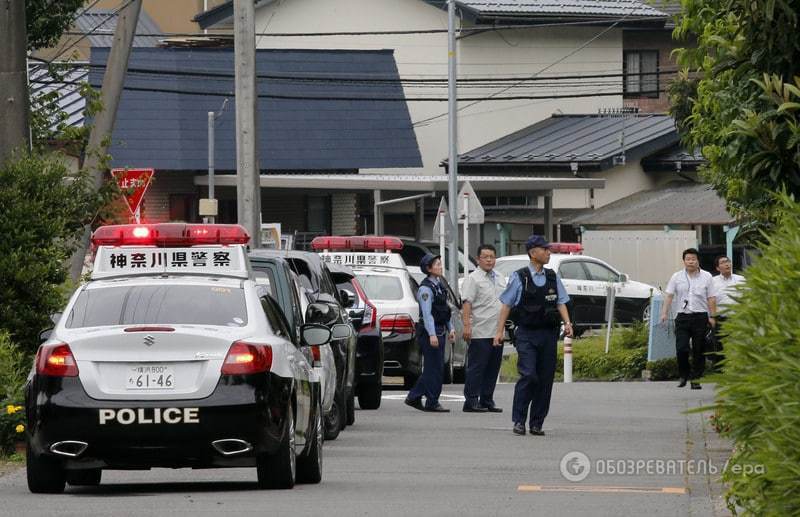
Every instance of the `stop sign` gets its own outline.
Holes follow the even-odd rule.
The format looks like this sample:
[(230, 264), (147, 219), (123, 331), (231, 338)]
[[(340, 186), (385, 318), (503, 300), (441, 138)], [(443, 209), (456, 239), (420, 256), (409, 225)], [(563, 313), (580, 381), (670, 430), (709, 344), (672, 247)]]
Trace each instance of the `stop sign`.
[(140, 205), (144, 195), (152, 179), (155, 169), (149, 168), (147, 169), (113, 169), (111, 173), (121, 191), (132, 214), (135, 215)]

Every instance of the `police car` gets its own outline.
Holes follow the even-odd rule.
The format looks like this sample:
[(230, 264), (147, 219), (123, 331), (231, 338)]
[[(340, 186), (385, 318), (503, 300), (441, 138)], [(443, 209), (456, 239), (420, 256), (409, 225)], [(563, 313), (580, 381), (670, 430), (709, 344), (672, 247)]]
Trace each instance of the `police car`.
[[(582, 249), (579, 243), (552, 243), (550, 261), (545, 267), (558, 271), (570, 299), (569, 308), (576, 336), (591, 328), (599, 328), (605, 324), (606, 290), (608, 285), (615, 285), (614, 323), (628, 324), (637, 321), (649, 321), (651, 296), (659, 291), (656, 287), (630, 280), (626, 274), (620, 272), (602, 260), (580, 254)], [(508, 277), (531, 262), (527, 255), (515, 255), (497, 258), (495, 269)]]
[[(399, 238), (384, 236), (322, 236), (312, 240), (312, 247), (326, 262), (350, 266), (370, 301), (375, 305), (384, 345), (384, 376), (403, 376), (405, 387), (410, 388), (414, 385), (422, 370), (422, 354), (416, 339), (416, 324), (419, 320), (419, 306), (417, 300), (418, 283), (411, 275), (398, 251), (402, 249), (403, 243)], [(460, 317), (460, 307), (456, 307), (455, 296), (448, 298), (454, 306), (450, 308), (454, 317), (457, 343), (449, 343), (445, 351), (445, 382), (452, 382), (453, 377), (463, 376), (464, 362), (466, 353)]]
[(303, 325), (294, 342), (285, 317), (270, 295), (259, 297), (245, 252), (248, 234), (238, 225), (140, 224), (100, 227), (93, 234), (96, 257), (90, 281), (76, 290), (47, 341), (39, 349), (26, 387), (27, 435), (27, 482), (34, 493), (57, 493), (70, 485), (97, 485), (104, 469), (256, 467), (259, 487), (290, 488), (297, 482), (318, 483), (321, 479), (323, 435), (320, 384), (300, 346), (324, 345), (339, 333), (350, 333), (349, 326), (331, 329), (318, 325)]

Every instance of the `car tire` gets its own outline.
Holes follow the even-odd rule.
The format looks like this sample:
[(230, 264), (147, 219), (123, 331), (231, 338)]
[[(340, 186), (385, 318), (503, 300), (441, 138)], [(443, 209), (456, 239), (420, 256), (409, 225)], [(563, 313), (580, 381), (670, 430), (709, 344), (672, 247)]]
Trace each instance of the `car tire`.
[(66, 472), (66, 482), (72, 486), (97, 486), (101, 484), (102, 470), (98, 468), (96, 469), (74, 470)]
[(43, 456), (34, 453), (29, 445), (26, 452), (26, 471), (28, 487), (31, 493), (47, 493), (54, 494), (63, 492), (66, 484), (66, 474), (61, 464), (56, 460)]
[(291, 405), (287, 409), (286, 418), (285, 433), (278, 450), (275, 454), (261, 454), (257, 459), (257, 470), (258, 484), (260, 488), (279, 489), (290, 489), (294, 487), (296, 481), (297, 463), (295, 444), (295, 428), (294, 411)]
[(355, 422), (355, 399), (354, 390), (351, 390), (349, 395), (347, 399), (346, 412), (346, 425), (353, 425)]
[(316, 484), (321, 482), (322, 476), (323, 454), (324, 430), (322, 411), (322, 407), (320, 402), (317, 409), (313, 428), (314, 434), (312, 442), (309, 446), (307, 454), (297, 458), (297, 474), (296, 478), (298, 483), (311, 484)]
[(459, 384), (463, 384), (465, 381), (465, 367), (461, 367), (463, 368), (454, 368), (453, 371), (453, 383)]
[(324, 436), (325, 440), (335, 440), (342, 429), (343, 420), (342, 401), (342, 396), (335, 394), (332, 406), (329, 412), (324, 415), (324, 426), (325, 432)]
[(378, 410), (381, 404), (382, 390), (382, 382), (372, 384), (364, 385), (359, 388), (359, 393), (358, 397), (359, 405), (362, 410)]

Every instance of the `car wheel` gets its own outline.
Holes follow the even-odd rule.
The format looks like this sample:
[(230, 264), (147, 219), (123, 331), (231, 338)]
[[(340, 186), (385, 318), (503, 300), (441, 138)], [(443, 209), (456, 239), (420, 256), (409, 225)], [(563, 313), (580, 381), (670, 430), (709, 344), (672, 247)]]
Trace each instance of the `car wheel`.
[(641, 321), (645, 323), (645, 324), (649, 324), (650, 319), (651, 305), (648, 300), (648, 302), (643, 309)]
[(294, 487), (296, 479), (297, 460), (295, 446), (295, 427), (294, 412), (291, 404), (287, 410), (285, 435), (281, 441), (278, 452), (270, 455), (262, 454), (257, 459), (257, 470), (258, 484), (260, 488), (285, 489), (290, 489)]
[(56, 460), (35, 454), (29, 445), (26, 452), (27, 472), (27, 481), (30, 492), (35, 493), (62, 493), (65, 487), (66, 479), (65, 471), (60, 463)]
[(362, 410), (374, 410), (379, 409), (381, 403), (382, 391), (382, 384), (380, 381), (373, 384), (364, 385), (359, 388), (359, 393), (358, 397), (359, 405)]
[(463, 368), (454, 368), (453, 371), (453, 383), (462, 384), (465, 382), (465, 368), (461, 367)]
[(346, 425), (353, 425), (355, 422), (355, 399), (354, 390), (351, 390), (349, 395), (347, 399), (346, 414)]
[(73, 486), (97, 486), (101, 483), (102, 469), (86, 469), (84, 470), (75, 470), (66, 472), (66, 482)]
[(329, 412), (324, 417), (324, 427), (325, 431), (324, 438), (327, 440), (335, 440), (338, 436), (342, 428), (343, 418), (342, 404), (340, 395), (335, 394), (332, 406)]
[(322, 412), (322, 406), (320, 402), (317, 408), (315, 420), (313, 426), (314, 435), (307, 454), (297, 459), (297, 483), (315, 484), (320, 483), (322, 477), (323, 449), (324, 434)]

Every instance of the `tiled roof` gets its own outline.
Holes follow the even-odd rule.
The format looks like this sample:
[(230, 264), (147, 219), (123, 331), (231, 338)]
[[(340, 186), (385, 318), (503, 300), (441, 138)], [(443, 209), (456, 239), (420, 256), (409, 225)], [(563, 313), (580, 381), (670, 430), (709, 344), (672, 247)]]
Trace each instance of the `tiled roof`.
[(551, 15), (578, 15), (620, 17), (642, 17), (663, 16), (663, 13), (649, 5), (648, 2), (633, 0), (484, 0), (458, 0), (458, 5), (486, 16), (491, 15), (517, 14), (530, 15), (546, 14)]
[(570, 171), (572, 163), (578, 163), (580, 171), (607, 169), (614, 166), (614, 157), (622, 154), (624, 148), (626, 156), (631, 153), (641, 156), (663, 149), (677, 142), (678, 136), (674, 121), (670, 116), (659, 114), (616, 116), (594, 115), (556, 115), (463, 154), (459, 155), (459, 169), (465, 171), (471, 168), (520, 166), (528, 169), (539, 168), (549, 171)]
[[(257, 120), (259, 162), (262, 170), (324, 171), (369, 168), (420, 167), (421, 159), (402, 88), (397, 80), (397, 70), (392, 51), (284, 50), (258, 50), (256, 59), (259, 95), (317, 97), (321, 100), (259, 98)], [(234, 49), (137, 48), (132, 50), (124, 91), (120, 100), (110, 152), (115, 167), (145, 166), (168, 170), (204, 170), (207, 166), (207, 111), (219, 111), (226, 97), (230, 100), (216, 124), (216, 167), (221, 171), (236, 170), (234, 71)], [(308, 81), (294, 78), (316, 76), (329, 77), (344, 70), (364, 76), (373, 75), (396, 79), (386, 83), (366, 85), (357, 83)], [(91, 65), (105, 65), (110, 49), (92, 49)], [(334, 99), (341, 96), (395, 98), (401, 101), (359, 101)], [(92, 67), (89, 82), (96, 87), (101, 83), (103, 67)], [(197, 73), (220, 74), (215, 77), (197, 77)], [(287, 79), (264, 78), (265, 75), (291, 77)]]
[[(82, 126), (84, 122), (84, 114), (86, 99), (80, 94), (80, 84), (88, 80), (89, 70), (88, 66), (82, 66), (78, 63), (72, 63), (66, 66), (60, 66), (57, 62), (50, 69), (46, 64), (32, 61), (28, 63), (28, 73), (31, 90), (31, 95), (35, 98), (55, 92), (57, 96), (54, 100), (60, 110), (66, 113), (67, 117), (63, 123), (67, 126)], [(51, 128), (54, 132), (59, 130), (55, 121)]]

